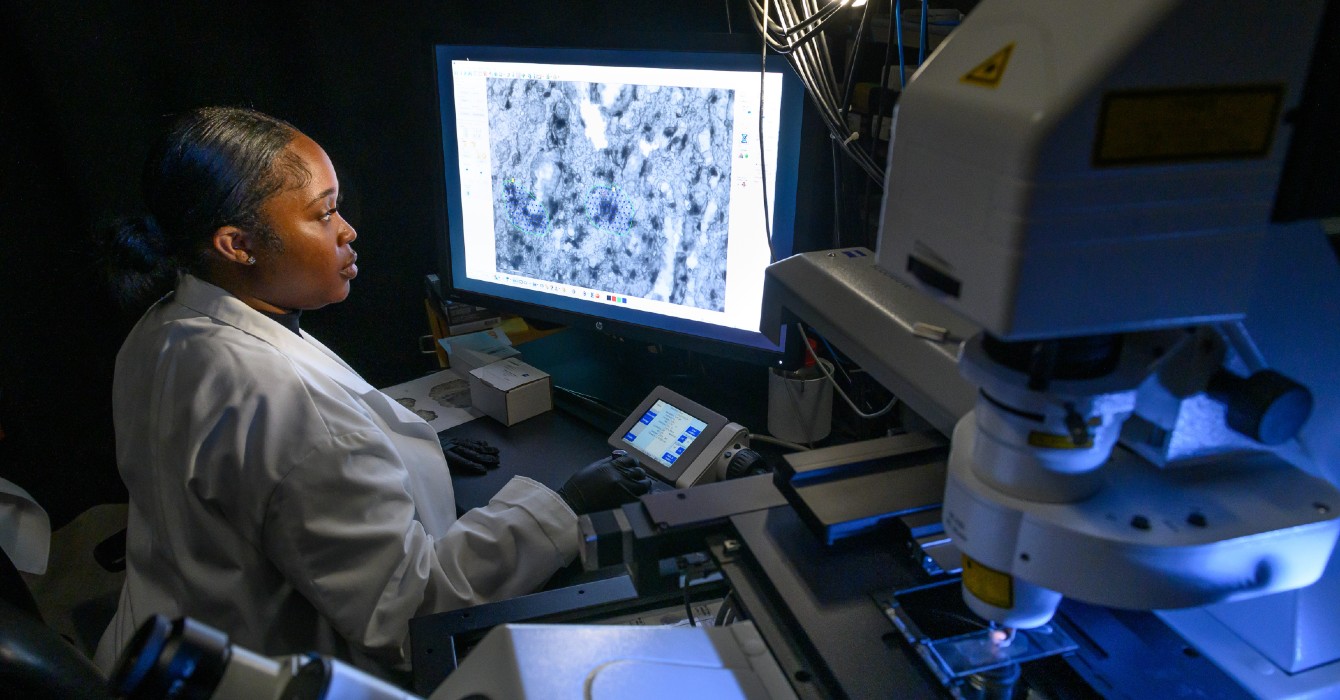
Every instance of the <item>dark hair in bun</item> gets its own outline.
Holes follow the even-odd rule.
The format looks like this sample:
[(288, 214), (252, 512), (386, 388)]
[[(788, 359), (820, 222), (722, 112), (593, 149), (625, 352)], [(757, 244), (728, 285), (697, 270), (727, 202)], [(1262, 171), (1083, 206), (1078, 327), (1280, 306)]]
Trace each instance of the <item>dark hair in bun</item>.
[(121, 304), (129, 308), (143, 307), (172, 289), (179, 271), (200, 274), (207, 272), (212, 233), (226, 224), (272, 236), (259, 208), (270, 197), (283, 190), (304, 185), (310, 176), (298, 158), (286, 149), (298, 132), (291, 124), (248, 108), (210, 107), (190, 111), (176, 119), (150, 155), (143, 174), (143, 195), (150, 216), (119, 220), (104, 232), (103, 270)]

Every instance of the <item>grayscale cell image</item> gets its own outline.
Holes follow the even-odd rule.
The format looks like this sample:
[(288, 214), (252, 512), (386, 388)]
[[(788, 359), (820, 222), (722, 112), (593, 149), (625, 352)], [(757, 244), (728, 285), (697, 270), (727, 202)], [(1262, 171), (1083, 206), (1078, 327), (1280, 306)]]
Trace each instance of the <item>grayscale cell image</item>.
[(437, 419), (437, 414), (429, 410), (415, 408), (417, 402), (414, 398), (408, 397), (394, 399), (407, 409), (408, 409), (427, 422), (431, 422)]
[(490, 78), (487, 85), (497, 265), (500, 272), (716, 311), (724, 310), (726, 281), (734, 94), (732, 90), (520, 79)]
[(449, 407), (466, 408), (471, 407), (468, 382), (463, 378), (456, 378), (433, 386), (429, 391), (429, 397), (441, 405)]

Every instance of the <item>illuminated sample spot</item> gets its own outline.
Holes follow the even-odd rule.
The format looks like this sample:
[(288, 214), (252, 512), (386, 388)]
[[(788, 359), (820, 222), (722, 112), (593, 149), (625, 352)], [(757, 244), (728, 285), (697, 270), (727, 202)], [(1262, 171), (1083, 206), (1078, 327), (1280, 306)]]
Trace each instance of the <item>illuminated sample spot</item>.
[(590, 187), (585, 199), (585, 207), (588, 220), (595, 228), (619, 235), (624, 235), (629, 231), (636, 209), (633, 201), (622, 188), (600, 185)]
[(515, 178), (509, 178), (503, 182), (503, 209), (513, 227), (526, 233), (539, 236), (547, 234), (551, 224), (545, 208), (532, 191), (517, 182)]

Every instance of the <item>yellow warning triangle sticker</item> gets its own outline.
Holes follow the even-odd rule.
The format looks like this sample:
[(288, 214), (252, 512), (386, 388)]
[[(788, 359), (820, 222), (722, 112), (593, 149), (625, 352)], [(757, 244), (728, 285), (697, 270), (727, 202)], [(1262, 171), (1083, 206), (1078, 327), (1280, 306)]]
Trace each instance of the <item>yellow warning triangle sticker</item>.
[(961, 78), (961, 82), (992, 88), (998, 87), (1015, 44), (1012, 42), (992, 55)]

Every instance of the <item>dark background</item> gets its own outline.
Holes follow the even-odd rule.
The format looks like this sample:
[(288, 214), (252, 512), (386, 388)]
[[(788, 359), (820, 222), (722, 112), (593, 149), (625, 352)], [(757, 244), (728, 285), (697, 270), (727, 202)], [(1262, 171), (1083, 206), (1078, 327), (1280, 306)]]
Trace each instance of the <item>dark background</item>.
[(376, 387), (399, 383), (436, 367), (434, 358), (418, 353), (417, 337), (428, 332), (422, 304), (424, 273), (433, 272), (437, 218), (438, 137), (431, 44), (485, 35), (544, 43), (549, 38), (647, 33), (753, 32), (743, 0), (505, 0), (414, 2), (277, 2), (179, 3), (118, 0), (3, 0), (0, 7), (0, 297), (0, 475), (27, 489), (60, 526), (91, 505), (126, 500), (115, 464), (110, 398), (114, 354), (136, 317), (116, 308), (95, 272), (93, 232), (115, 216), (142, 214), (138, 180), (145, 153), (170, 116), (198, 105), (247, 105), (290, 121), (323, 145), (336, 165), (346, 197), (344, 210), (359, 231), (360, 273), (348, 302), (304, 315), (303, 326), (332, 347)]
[[(533, 45), (671, 44), (690, 34), (730, 32), (755, 38), (745, 0), (485, 0), (151, 2), (147, 0), (0, 0), (0, 388), (0, 475), (27, 489), (47, 509), (56, 528), (92, 505), (126, 500), (115, 464), (110, 398), (114, 354), (137, 316), (117, 309), (95, 271), (95, 231), (115, 216), (142, 214), (138, 179), (148, 147), (172, 115), (205, 104), (247, 105), (289, 120), (322, 144), (336, 165), (346, 197), (343, 210), (359, 231), (360, 275), (347, 302), (305, 315), (302, 323), (377, 386), (396, 384), (436, 368), (435, 358), (418, 353), (418, 337), (428, 332), (422, 304), (424, 273), (434, 272), (440, 226), (438, 125), (431, 45), (440, 42), (511, 42)], [(833, 165), (813, 119), (802, 152), (801, 208), (811, 211), (796, 229), (824, 246), (873, 244), (868, 226), (852, 225), (863, 213), (844, 204), (841, 241), (831, 241)], [(1330, 160), (1285, 173), (1301, 196), (1284, 218), (1336, 215), (1340, 166)], [(1313, 104), (1311, 139), (1299, 139), (1296, 151), (1336, 153), (1337, 70), (1316, 70), (1306, 103)], [(851, 166), (842, 177), (845, 202), (870, 189)], [(1340, 60), (1340, 43), (1321, 42), (1316, 63), (1334, 67)], [(1340, 35), (1340, 3), (1332, 2), (1325, 23), (1330, 36)], [(875, 74), (882, 49), (865, 52), (859, 73)], [(931, 4), (969, 10), (976, 0), (940, 0)]]

